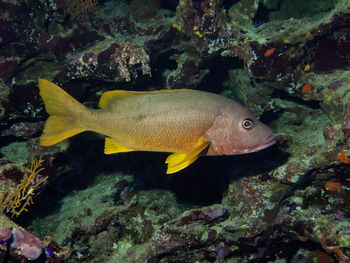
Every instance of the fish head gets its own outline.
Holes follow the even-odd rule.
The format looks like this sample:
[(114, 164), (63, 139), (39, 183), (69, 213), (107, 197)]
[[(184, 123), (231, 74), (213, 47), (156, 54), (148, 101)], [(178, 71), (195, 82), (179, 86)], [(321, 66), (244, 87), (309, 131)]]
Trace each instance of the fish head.
[(275, 137), (272, 130), (266, 125), (261, 122), (254, 116), (252, 112), (235, 102), (233, 106), (223, 109), (219, 115), (216, 118), (212, 126), (208, 131), (206, 135), (210, 141), (215, 152), (220, 155), (234, 155), (250, 153), (259, 151), (268, 147), (275, 143)]

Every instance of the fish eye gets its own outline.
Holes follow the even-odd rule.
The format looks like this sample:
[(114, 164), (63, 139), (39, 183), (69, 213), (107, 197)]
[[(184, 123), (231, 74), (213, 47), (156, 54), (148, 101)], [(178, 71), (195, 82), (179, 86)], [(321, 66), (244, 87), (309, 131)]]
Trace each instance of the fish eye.
[(242, 126), (244, 129), (248, 129), (248, 130), (252, 128), (253, 128), (254, 124), (254, 123), (253, 121), (249, 119), (245, 119), (244, 121), (243, 119)]

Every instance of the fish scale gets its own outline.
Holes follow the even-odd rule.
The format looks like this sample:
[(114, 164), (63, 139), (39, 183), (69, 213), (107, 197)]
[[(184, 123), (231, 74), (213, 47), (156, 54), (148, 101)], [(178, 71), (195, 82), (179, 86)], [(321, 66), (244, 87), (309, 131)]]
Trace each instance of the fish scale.
[[(113, 138), (118, 142), (123, 144), (128, 147), (139, 150), (173, 152), (186, 152), (196, 144), (198, 140), (210, 126), (214, 120), (216, 113), (210, 113), (215, 106), (219, 109), (219, 105), (214, 105), (211, 101), (211, 108), (207, 101), (199, 100), (204, 95), (198, 93), (197, 108), (192, 105), (185, 104), (183, 98), (189, 93), (193, 96), (197, 95), (187, 91), (181, 91), (176, 94), (175, 98), (169, 94), (159, 93), (159, 99), (156, 94), (152, 95), (148, 94), (143, 94), (137, 95), (124, 101), (118, 101), (99, 111), (94, 110), (94, 123), (99, 121), (99, 128), (94, 128), (94, 131), (104, 134)], [(103, 117), (108, 112), (115, 112), (115, 114), (107, 115), (112, 117), (106, 119)], [(166, 109), (167, 105), (173, 104), (170, 110)], [(145, 118), (138, 119), (141, 113)], [(112, 123), (112, 126), (106, 126), (105, 123)], [(83, 122), (90, 123), (88, 119)], [(138, 105), (135, 110), (133, 105)], [(209, 118), (210, 114), (213, 117)]]

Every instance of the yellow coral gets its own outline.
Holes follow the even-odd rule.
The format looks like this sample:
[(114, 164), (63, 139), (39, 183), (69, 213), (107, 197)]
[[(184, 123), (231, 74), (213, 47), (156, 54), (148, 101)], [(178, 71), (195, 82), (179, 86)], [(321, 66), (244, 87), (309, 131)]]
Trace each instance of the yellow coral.
[(3, 192), (0, 197), (0, 212), (11, 212), (12, 216), (16, 216), (20, 215), (24, 211), (28, 211), (27, 206), (33, 203), (34, 190), (42, 183), (46, 181), (47, 177), (39, 178), (38, 176), (40, 172), (44, 170), (42, 167), (43, 160), (38, 160), (40, 161), (34, 159), (29, 169), (26, 168), (27, 172), (24, 176), (20, 183), (12, 190), (7, 186)]
[(179, 31), (181, 31), (181, 25), (179, 24), (174, 23), (173, 22), (172, 27), (178, 30)]

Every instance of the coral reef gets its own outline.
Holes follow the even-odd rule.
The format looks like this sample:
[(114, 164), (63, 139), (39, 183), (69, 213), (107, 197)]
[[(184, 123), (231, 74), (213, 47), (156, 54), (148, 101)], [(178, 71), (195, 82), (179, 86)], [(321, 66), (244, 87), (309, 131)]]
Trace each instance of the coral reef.
[(12, 214), (14, 216), (18, 216), (23, 212), (28, 211), (27, 207), (33, 203), (33, 197), (40, 185), (46, 181), (47, 177), (42, 177), (39, 173), (44, 169), (41, 167), (43, 160), (33, 160), (30, 168), (26, 169), (27, 171), (24, 175), (20, 182), (14, 189), (10, 190), (10, 186), (5, 185), (5, 188), (1, 194), (0, 199), (0, 211), (3, 212), (5, 211)]
[(35, 236), (28, 232), (24, 230), (12, 230), (12, 231), (8, 228), (0, 228), (0, 236), (1, 240), (7, 242), (7, 246), (16, 251), (19, 255), (23, 255), (26, 259), (30, 260), (34, 260), (38, 259), (41, 254), (42, 250), (42, 245), (40, 240)]
[[(0, 194), (0, 259), (18, 263), (27, 260), (37, 262), (121, 262), (130, 263), (153, 262), (345, 262), (350, 261), (350, 56), (350, 5), (348, 0), (272, 1), (248, 0), (223, 1), (219, 0), (138, 1), (115, 0), (99, 1), (93, 0), (17, 1), (0, 0)], [(103, 155), (103, 139), (93, 134), (83, 134), (50, 147), (41, 147), (38, 142), (47, 116), (36, 85), (39, 77), (53, 81), (89, 107), (97, 107), (102, 92), (115, 89), (144, 90), (188, 88), (210, 91), (235, 99), (250, 109), (275, 131), (277, 145), (262, 152), (239, 156), (203, 158), (179, 174), (165, 177), (165, 167), (159, 165), (165, 156), (159, 153), (133, 153), (109, 156)], [(42, 160), (28, 170), (33, 160)]]

